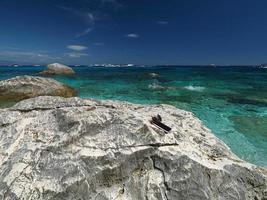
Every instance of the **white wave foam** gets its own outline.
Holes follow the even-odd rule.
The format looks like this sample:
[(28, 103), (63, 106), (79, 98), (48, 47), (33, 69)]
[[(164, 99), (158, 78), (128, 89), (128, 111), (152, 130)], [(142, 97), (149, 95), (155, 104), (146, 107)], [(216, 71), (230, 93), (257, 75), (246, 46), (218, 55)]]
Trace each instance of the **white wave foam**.
[(156, 73), (149, 73), (150, 76), (154, 78), (157, 77), (161, 76), (160, 75)]
[(157, 83), (151, 83), (153, 84), (149, 84), (148, 88), (149, 86), (149, 89), (151, 89), (155, 90), (162, 89), (166, 88)]
[(204, 90), (205, 88), (206, 87), (197, 86), (193, 86), (189, 85), (191, 86), (185, 86), (184, 88), (191, 91), (196, 91), (200, 92)]

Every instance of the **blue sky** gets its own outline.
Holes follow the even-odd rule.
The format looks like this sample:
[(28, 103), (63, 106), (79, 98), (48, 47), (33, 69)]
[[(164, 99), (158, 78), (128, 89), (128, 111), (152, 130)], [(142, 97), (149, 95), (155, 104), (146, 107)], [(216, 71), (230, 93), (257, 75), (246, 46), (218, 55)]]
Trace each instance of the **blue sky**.
[(261, 0), (74, 0), (0, 0), (0, 63), (8, 61), (20, 63), (44, 64), (54, 62), (59, 62), (69, 64), (116, 63), (157, 64), (208, 64), (213, 63), (225, 65), (232, 64), (254, 64), (267, 62), (267, 1)]

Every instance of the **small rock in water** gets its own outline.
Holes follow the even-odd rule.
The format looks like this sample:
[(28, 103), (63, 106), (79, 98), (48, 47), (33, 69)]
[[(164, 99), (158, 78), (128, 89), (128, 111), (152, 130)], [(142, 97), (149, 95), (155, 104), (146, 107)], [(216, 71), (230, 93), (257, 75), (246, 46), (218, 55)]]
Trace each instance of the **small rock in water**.
[(72, 68), (62, 64), (56, 63), (52, 63), (54, 64), (49, 64), (47, 67), (47, 69), (41, 72), (40, 73), (40, 74), (47, 75), (74, 75), (75, 73), (73, 69)]

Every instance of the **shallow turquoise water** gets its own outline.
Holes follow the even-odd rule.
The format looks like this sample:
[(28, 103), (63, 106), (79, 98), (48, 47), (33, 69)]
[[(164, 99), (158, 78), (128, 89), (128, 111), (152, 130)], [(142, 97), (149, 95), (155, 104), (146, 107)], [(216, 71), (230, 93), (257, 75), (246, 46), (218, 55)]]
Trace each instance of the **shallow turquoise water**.
[[(262, 69), (251, 67), (219, 67), (215, 68), (209, 67), (149, 67), (143, 68), (139, 67), (125, 68), (83, 67), (75, 67), (76, 75), (72, 77), (56, 76), (54, 78), (67, 84), (77, 89), (79, 96), (84, 98), (88, 97), (93, 98), (124, 100), (136, 103), (147, 104), (156, 104), (161, 103), (170, 104), (182, 109), (191, 111), (198, 117), (221, 139), (230, 146), (233, 152), (243, 159), (262, 166), (267, 166), (267, 69)], [(36, 75), (44, 67), (0, 67), (0, 80), (23, 74)]]

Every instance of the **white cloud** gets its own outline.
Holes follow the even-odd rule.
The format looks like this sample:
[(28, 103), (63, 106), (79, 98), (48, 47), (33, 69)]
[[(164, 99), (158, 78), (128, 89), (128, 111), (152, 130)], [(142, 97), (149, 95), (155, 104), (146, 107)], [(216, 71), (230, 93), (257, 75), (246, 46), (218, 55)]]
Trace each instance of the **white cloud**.
[(49, 55), (38, 52), (33, 52), (17, 51), (0, 51), (0, 56), (13, 57), (13, 58), (18, 57), (16, 58), (21, 57), (23, 57), (24, 56), (32, 58), (37, 57), (50, 57)]
[(82, 45), (68, 45), (67, 48), (75, 51), (82, 51), (87, 49), (87, 47)]
[(88, 56), (88, 54), (84, 53), (70, 52), (71, 53), (66, 53), (66, 55), (72, 58), (79, 58), (83, 56)]
[(126, 37), (133, 38), (138, 38), (139, 36), (139, 35), (135, 33), (132, 33), (125, 35)]
[(0, 50), (0, 59), (3, 59), (11, 61), (22, 62), (31, 62), (35, 63), (40, 62), (50, 62), (55, 60), (60, 59), (54, 56), (56, 55), (50, 55), (52, 54), (44, 51), (35, 51), (37, 52), (29, 51), (14, 51), (4, 50)]
[(90, 33), (93, 29), (94, 28), (89, 28), (85, 29), (85, 30), (81, 32), (76, 34), (75, 37), (75, 38), (79, 38), (80, 37), (85, 36)]
[(80, 37), (85, 36), (91, 32), (92, 31), (95, 24), (96, 19), (93, 13), (88, 11), (82, 11), (72, 8), (61, 6), (58, 7), (63, 10), (64, 10), (73, 14), (77, 16), (82, 20), (84, 21), (87, 27), (86, 29), (75, 35), (75, 38), (79, 38)]
[(70, 12), (84, 20), (88, 23), (93, 23), (95, 21), (95, 17), (94, 17), (93, 13), (86, 11), (87, 12), (82, 11), (72, 8), (61, 6), (59, 6), (60, 9)]
[(158, 23), (156, 24), (162, 25), (166, 25), (170, 22), (166, 21), (163, 21), (161, 20), (156, 22)]
[(95, 18), (93, 14), (89, 12), (85, 13), (85, 17), (86, 17), (88, 21), (89, 19), (89, 22), (94, 22), (95, 20)]

